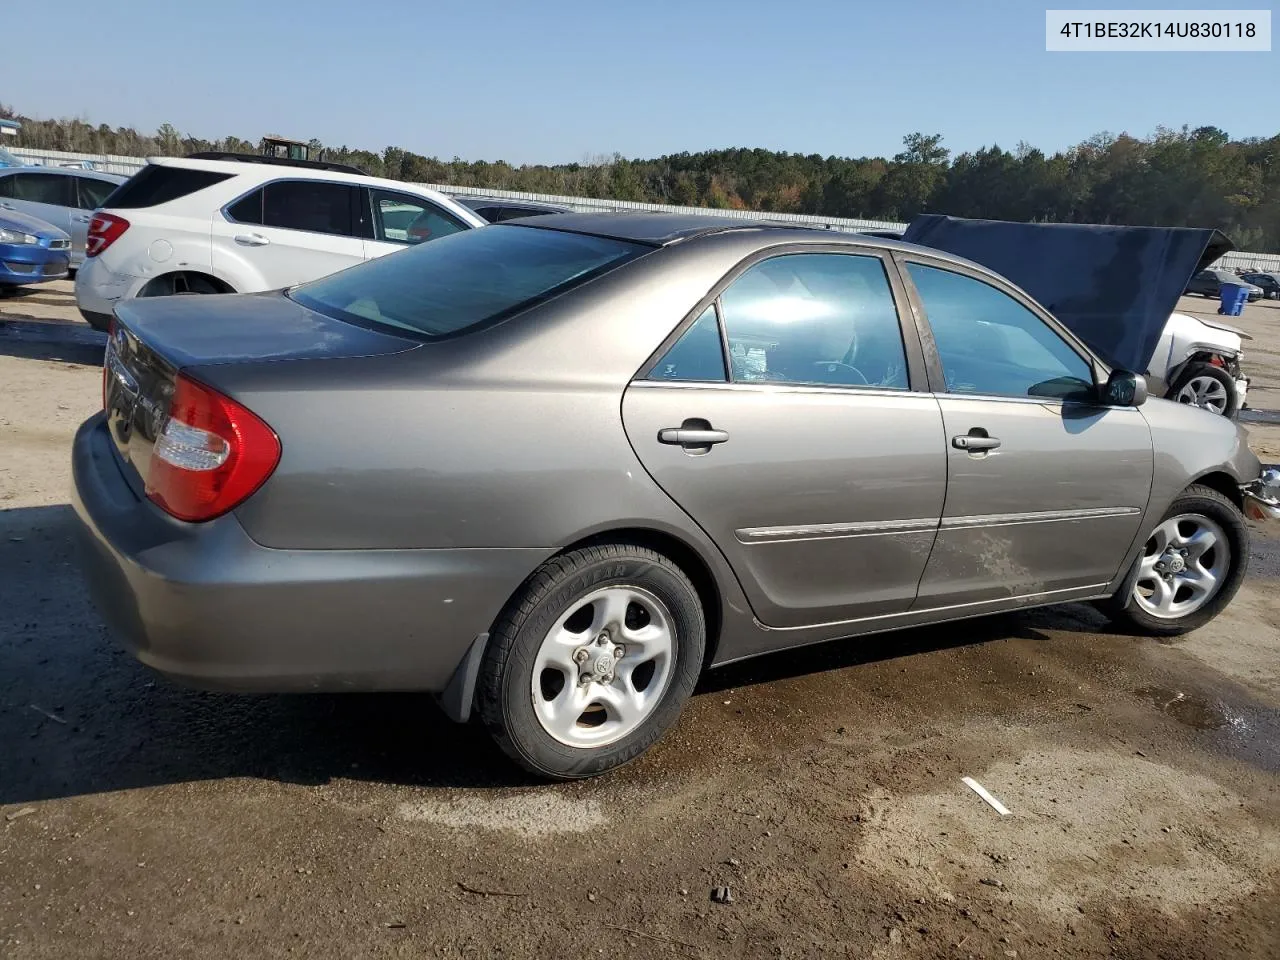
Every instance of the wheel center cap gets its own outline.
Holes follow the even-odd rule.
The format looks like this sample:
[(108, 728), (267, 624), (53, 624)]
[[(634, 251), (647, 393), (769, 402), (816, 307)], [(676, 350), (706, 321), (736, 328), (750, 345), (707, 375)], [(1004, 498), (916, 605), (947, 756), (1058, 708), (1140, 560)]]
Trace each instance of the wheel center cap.
[(1171, 551), (1167, 551), (1162, 557), (1160, 561), (1157, 565), (1163, 573), (1176, 574), (1184, 572), (1186, 568), (1186, 563), (1185, 559), (1181, 554)]
[(613, 670), (620, 658), (618, 654), (619, 648), (615, 646), (608, 631), (601, 632), (591, 644), (579, 649), (575, 658), (580, 664), (579, 677), (580, 682), (608, 682), (612, 680)]

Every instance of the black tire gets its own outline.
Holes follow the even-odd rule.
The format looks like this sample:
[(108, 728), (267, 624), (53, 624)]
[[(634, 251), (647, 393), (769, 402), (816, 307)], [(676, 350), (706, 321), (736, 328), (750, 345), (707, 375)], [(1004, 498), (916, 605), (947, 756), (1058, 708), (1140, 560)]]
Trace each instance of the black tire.
[(1231, 566), (1221, 588), (1203, 607), (1183, 617), (1172, 620), (1154, 616), (1134, 602), (1133, 596), (1143, 552), (1139, 553), (1120, 588), (1114, 596), (1097, 604), (1098, 608), (1121, 628), (1149, 636), (1175, 636), (1191, 631), (1211, 621), (1231, 602), (1246, 575), (1249, 555), (1249, 530), (1240, 509), (1219, 491), (1194, 483), (1176, 498), (1159, 522), (1184, 514), (1198, 514), (1215, 522), (1227, 536), (1231, 551)]
[[(595, 776), (630, 761), (650, 747), (676, 721), (701, 672), (706, 642), (704, 612), (698, 593), (684, 572), (666, 556), (636, 544), (616, 543), (582, 548), (549, 560), (530, 577), (500, 615), (493, 628), (477, 682), (476, 707), (483, 722), (501, 749), (527, 770), (547, 779), (570, 780)], [(538, 719), (530, 692), (536, 655), (549, 630), (573, 605), (601, 586), (624, 585), (643, 589), (659, 599), (671, 615), (675, 644), (671, 676), (659, 701), (637, 728), (615, 742), (597, 747), (574, 747), (561, 742), (549, 734)]]
[(1224, 369), (1209, 363), (1199, 362), (1188, 364), (1168, 391), (1167, 399), (1174, 400), (1181, 389), (1192, 380), (1201, 377), (1209, 377), (1222, 384), (1226, 392), (1227, 405), (1221, 414), (1229, 419), (1233, 419), (1238, 415), (1240, 407), (1239, 393), (1234, 378)]

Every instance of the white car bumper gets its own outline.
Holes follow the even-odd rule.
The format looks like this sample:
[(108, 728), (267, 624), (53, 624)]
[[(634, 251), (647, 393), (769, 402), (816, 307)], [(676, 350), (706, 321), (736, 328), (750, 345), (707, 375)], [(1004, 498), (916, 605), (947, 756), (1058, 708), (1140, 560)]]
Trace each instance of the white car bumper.
[(110, 321), (115, 306), (118, 301), (135, 296), (145, 281), (141, 278), (111, 272), (100, 258), (87, 258), (78, 271), (75, 280), (75, 291), (77, 304), (82, 316), (93, 327), (105, 330)]

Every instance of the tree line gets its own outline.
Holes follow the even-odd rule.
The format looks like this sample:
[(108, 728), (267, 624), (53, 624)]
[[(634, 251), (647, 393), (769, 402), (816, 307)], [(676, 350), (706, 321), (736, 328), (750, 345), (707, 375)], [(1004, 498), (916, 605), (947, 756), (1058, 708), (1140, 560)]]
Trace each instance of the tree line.
[[(1099, 134), (1075, 146), (1049, 154), (1022, 142), (1012, 152), (995, 145), (953, 155), (938, 134), (910, 133), (896, 156), (851, 158), (740, 148), (674, 154), (651, 159), (628, 159), (616, 154), (574, 163), (515, 165), (504, 162), (445, 160), (390, 146), (379, 152), (342, 146), (326, 148), (325, 159), (355, 166), (372, 175), (408, 181), (636, 201), (901, 221), (925, 211), (969, 217), (1143, 225), (1216, 227), (1227, 233), (1241, 250), (1280, 251), (1280, 137), (1234, 139), (1217, 127), (1159, 129), (1150, 136)], [(15, 145), (42, 149), (135, 156), (174, 155), (198, 151), (258, 152), (258, 141), (229, 137), (212, 141), (184, 134), (169, 123), (149, 135), (126, 127), (94, 126), (80, 119), (34, 120), (0, 104), (0, 116), (23, 123)]]

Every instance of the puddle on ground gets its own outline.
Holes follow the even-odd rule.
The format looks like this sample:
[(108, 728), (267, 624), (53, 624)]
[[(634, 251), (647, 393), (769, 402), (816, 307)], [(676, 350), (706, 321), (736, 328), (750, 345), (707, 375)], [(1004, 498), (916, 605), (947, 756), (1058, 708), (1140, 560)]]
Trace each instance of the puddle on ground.
[(1162, 687), (1144, 687), (1134, 691), (1137, 695), (1154, 703), (1160, 710), (1179, 722), (1198, 730), (1217, 730), (1225, 727), (1242, 728), (1245, 724), (1244, 718), (1233, 712), (1220, 701), (1208, 699), (1195, 694)]

